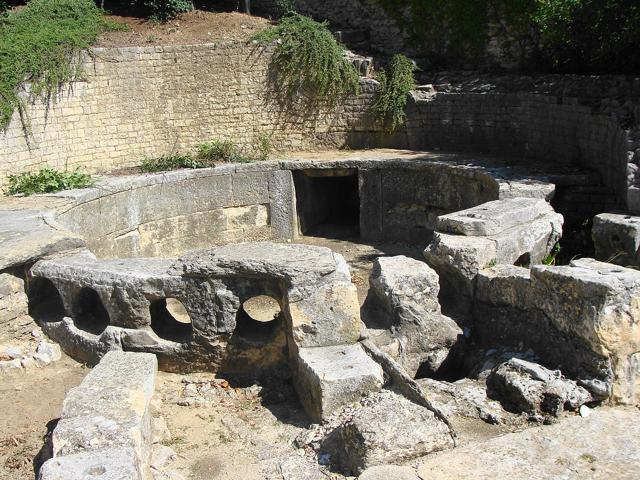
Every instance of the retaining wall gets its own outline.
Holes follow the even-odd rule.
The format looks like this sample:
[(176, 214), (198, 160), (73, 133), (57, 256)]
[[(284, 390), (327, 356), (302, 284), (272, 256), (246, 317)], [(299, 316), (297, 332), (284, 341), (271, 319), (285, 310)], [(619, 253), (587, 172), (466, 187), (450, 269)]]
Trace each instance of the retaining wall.
[(6, 181), (6, 175), (47, 166), (70, 169), (80, 167), (92, 173), (139, 165), (144, 157), (191, 150), (198, 143), (213, 139), (230, 139), (245, 149), (251, 149), (261, 135), (270, 136), (273, 147), (290, 150), (318, 147), (384, 147), (484, 152), (510, 155), (515, 163), (527, 164), (530, 158), (591, 168), (600, 174), (605, 190), (592, 197), (585, 195), (584, 202), (600, 202), (596, 212), (624, 207), (627, 195), (629, 151), (628, 132), (621, 127), (614, 116), (597, 113), (574, 98), (525, 93), (456, 93), (416, 91), (409, 102), (407, 127), (392, 135), (384, 134), (371, 118), (370, 109), (375, 97), (376, 81), (363, 79), (361, 95), (348, 97), (332, 114), (302, 108), (286, 109), (274, 102), (269, 80), (269, 63), (272, 47), (264, 49), (249, 43), (228, 43), (195, 46), (93, 49), (84, 56), (85, 81), (72, 83), (49, 108), (38, 101), (27, 109), (32, 134), (26, 136), (17, 114), (6, 131), (0, 135), (0, 185)]
[(0, 134), (0, 184), (4, 183), (8, 174), (49, 166), (64, 169), (84, 168), (89, 173), (139, 165), (144, 158), (185, 151), (202, 142), (214, 139), (229, 139), (246, 150), (251, 150), (262, 136), (268, 136), (273, 146), (280, 149), (299, 149), (316, 145), (327, 146), (343, 145), (345, 134), (364, 122), (373, 97), (373, 86), (364, 82), (361, 95), (349, 97), (330, 114), (311, 108), (285, 109), (274, 100), (269, 81), (269, 63), (273, 47), (264, 48), (252, 43), (232, 43), (161, 47), (95, 48), (82, 56), (84, 81), (75, 82), (61, 90), (57, 98), (48, 105), (36, 100), (27, 110), (29, 135), (25, 135), (25, 129), (19, 115), (15, 114), (7, 130)]

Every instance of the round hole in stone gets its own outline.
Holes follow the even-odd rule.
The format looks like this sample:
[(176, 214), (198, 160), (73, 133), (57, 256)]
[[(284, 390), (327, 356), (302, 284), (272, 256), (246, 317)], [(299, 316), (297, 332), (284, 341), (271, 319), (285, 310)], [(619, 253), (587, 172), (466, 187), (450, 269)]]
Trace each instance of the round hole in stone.
[(88, 287), (81, 289), (76, 302), (74, 312), (74, 324), (79, 329), (95, 335), (100, 335), (110, 323), (108, 312), (104, 306), (100, 297), (96, 291)]
[(152, 330), (161, 338), (167, 340), (180, 343), (188, 341), (192, 337), (193, 329), (191, 319), (185, 307), (178, 299), (172, 298), (164, 298), (152, 302), (150, 306), (151, 326)]
[(265, 295), (259, 295), (246, 300), (238, 311), (236, 317), (236, 327), (234, 333), (239, 338), (254, 345), (261, 345), (270, 341), (278, 328), (281, 309), (279, 302), (272, 297)]
[(65, 315), (65, 308), (60, 293), (51, 280), (40, 277), (35, 277), (29, 282), (28, 291), (28, 307), (29, 315), (39, 322), (43, 322), (48, 323), (61, 321)]

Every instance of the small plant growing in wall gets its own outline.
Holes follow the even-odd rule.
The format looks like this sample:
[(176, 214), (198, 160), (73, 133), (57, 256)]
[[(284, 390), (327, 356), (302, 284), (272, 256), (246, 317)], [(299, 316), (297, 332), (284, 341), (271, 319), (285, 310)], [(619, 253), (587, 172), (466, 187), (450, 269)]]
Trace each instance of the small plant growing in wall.
[(184, 155), (173, 154), (157, 157), (148, 157), (144, 159), (140, 167), (141, 171), (145, 173), (151, 173), (163, 171), (174, 170), (184, 168), (203, 168), (210, 165), (205, 165), (194, 158), (190, 155)]
[(412, 61), (403, 55), (395, 55), (392, 59), (387, 70), (383, 70), (378, 73), (377, 78), (380, 83), (377, 100), (373, 107), (373, 113), (389, 134), (405, 124), (406, 118), (405, 110), (407, 102), (407, 97), (409, 93), (415, 86), (415, 82), (414, 73), (415, 67)]
[(61, 171), (51, 168), (42, 168), (38, 172), (32, 173), (25, 173), (17, 175), (9, 175), (9, 184), (7, 193), (11, 195), (15, 195), (19, 194), (27, 196), (38, 193), (50, 193), (65, 190), (80, 188), (86, 188), (92, 186), (94, 182), (91, 176), (78, 170), (71, 172)]
[(273, 82), (274, 93), (286, 103), (302, 98), (309, 103), (319, 103), (334, 105), (346, 95), (357, 92), (359, 88), (359, 74), (351, 63), (346, 59), (344, 48), (337, 42), (325, 23), (319, 23), (303, 15), (293, 13), (284, 17), (279, 24), (257, 34), (252, 39), (263, 45), (279, 39), (272, 58)]

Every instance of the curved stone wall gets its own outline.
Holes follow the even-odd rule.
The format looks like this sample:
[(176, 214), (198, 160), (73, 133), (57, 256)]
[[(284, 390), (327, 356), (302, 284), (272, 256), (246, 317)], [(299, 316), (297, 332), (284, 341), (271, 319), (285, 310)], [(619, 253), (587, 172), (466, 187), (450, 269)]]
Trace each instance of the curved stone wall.
[[(294, 177), (320, 171), (329, 177), (335, 172), (351, 171), (355, 178), (354, 193), (359, 200), (357, 223), (363, 239), (414, 241), (425, 246), (429, 243), (438, 216), (501, 198), (522, 197), (552, 198), (555, 186), (549, 177), (531, 167), (527, 170), (510, 166), (508, 160), (491, 157), (448, 154), (414, 154), (406, 151), (385, 154), (355, 155), (338, 160), (303, 160), (273, 161), (244, 165), (225, 165), (209, 169), (176, 171), (157, 174), (110, 178), (89, 189), (55, 194), (68, 199), (57, 209), (56, 222), (83, 237), (91, 251), (101, 258), (174, 256), (190, 250), (246, 241), (294, 239), (300, 232), (299, 213), (326, 200), (327, 193), (317, 192), (307, 196), (302, 195), (304, 185), (294, 183)], [(581, 183), (583, 175), (564, 175), (563, 181)]]

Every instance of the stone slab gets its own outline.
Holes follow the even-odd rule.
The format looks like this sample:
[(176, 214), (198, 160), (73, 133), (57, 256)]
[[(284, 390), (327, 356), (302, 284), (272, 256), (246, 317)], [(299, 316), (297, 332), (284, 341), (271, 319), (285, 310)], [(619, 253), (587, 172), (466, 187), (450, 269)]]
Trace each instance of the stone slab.
[(113, 351), (106, 354), (101, 361), (87, 376), (80, 385), (69, 392), (64, 400), (61, 418), (52, 435), (53, 456), (57, 458), (82, 453), (113, 449), (123, 452), (133, 451), (135, 467), (137, 471), (144, 472), (148, 470), (152, 442), (150, 404), (154, 389), (157, 370), (157, 361), (155, 355), (146, 353), (118, 352)]
[(592, 233), (592, 238), (594, 243), (596, 259), (607, 262), (625, 266), (636, 266), (640, 264), (640, 217), (622, 214), (604, 213), (595, 216), (593, 220)]
[(53, 213), (45, 211), (24, 210), (20, 211), (0, 211), (0, 270), (34, 262), (41, 258), (57, 253), (81, 248), (85, 246), (85, 242), (79, 235), (69, 232), (55, 222)]
[(437, 230), (444, 233), (472, 236), (494, 236), (514, 227), (526, 224), (544, 215), (554, 213), (552, 208), (545, 200), (532, 198), (512, 198), (487, 202), (475, 207), (438, 217)]
[(636, 409), (620, 409), (598, 408), (585, 418), (575, 416), (564, 419), (554, 425), (528, 429), (521, 432), (508, 434), (480, 443), (475, 443), (424, 458), (417, 469), (421, 480), (489, 480), (500, 479), (523, 480), (546, 480), (550, 479), (579, 480), (587, 479), (596, 480), (634, 480), (640, 477), (640, 412)]
[(307, 412), (314, 421), (320, 421), (327, 418), (341, 407), (359, 400), (363, 394), (379, 390), (383, 383), (383, 375), (382, 368), (366, 354), (359, 344), (350, 345), (308, 348), (301, 348), (296, 359), (294, 384), (301, 401)]
[(147, 480), (137, 466), (135, 450), (126, 448), (114, 448), (102, 450), (87, 451), (65, 456), (52, 458), (43, 464), (38, 475), (38, 480)]

